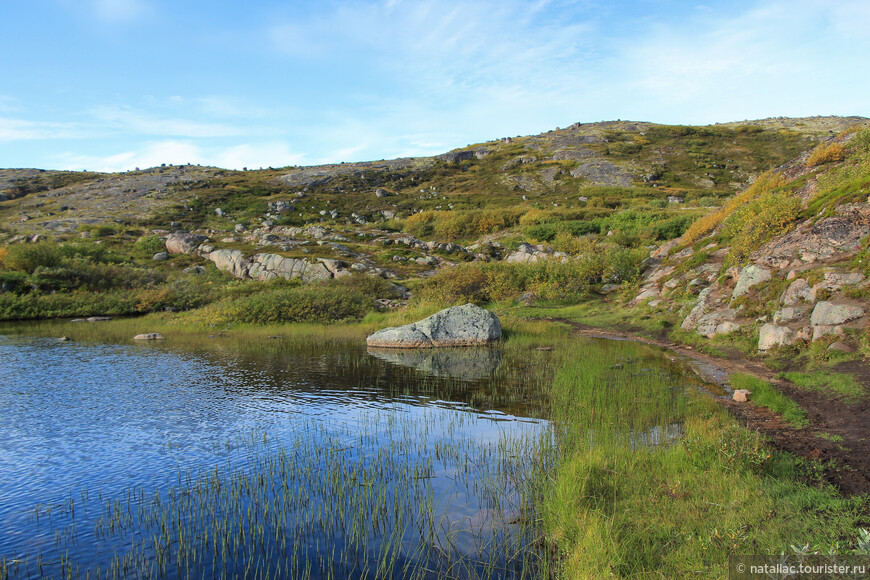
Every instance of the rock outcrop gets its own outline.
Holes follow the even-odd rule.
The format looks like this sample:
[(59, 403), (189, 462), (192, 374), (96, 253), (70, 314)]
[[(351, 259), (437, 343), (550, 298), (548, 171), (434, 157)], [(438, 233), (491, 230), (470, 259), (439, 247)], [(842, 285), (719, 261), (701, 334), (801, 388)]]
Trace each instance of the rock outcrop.
[(425, 348), (455, 346), (469, 346), (486, 344), (498, 340), (501, 336), (501, 324), (496, 315), (473, 304), (468, 304), (448, 308), (420, 321), (398, 327), (385, 328), (367, 337), (367, 345), (371, 347), (388, 348)]
[(202, 244), (208, 240), (206, 236), (188, 233), (175, 233), (167, 236), (165, 244), (167, 252), (171, 254), (188, 254), (192, 253)]

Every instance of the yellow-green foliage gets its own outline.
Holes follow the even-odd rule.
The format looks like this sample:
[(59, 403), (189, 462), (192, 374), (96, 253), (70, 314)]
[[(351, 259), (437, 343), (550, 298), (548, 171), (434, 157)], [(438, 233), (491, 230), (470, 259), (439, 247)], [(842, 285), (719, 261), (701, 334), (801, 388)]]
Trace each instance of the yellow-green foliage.
[(787, 183), (787, 179), (780, 174), (768, 171), (757, 178), (750, 187), (727, 201), (724, 205), (694, 222), (680, 239), (685, 243), (693, 243), (714, 230), (727, 218), (739, 208), (760, 196), (781, 187)]
[(767, 241), (790, 230), (800, 213), (801, 203), (798, 197), (782, 192), (769, 192), (745, 204), (728, 217), (723, 227), (723, 234), (732, 238), (731, 249), (725, 264), (732, 265), (739, 265), (749, 258), (750, 254)]
[(454, 304), (468, 301), (482, 303), (511, 299), (529, 291), (537, 297), (549, 300), (575, 299), (586, 294), (592, 284), (600, 281), (605, 271), (605, 261), (600, 252), (590, 252), (580, 258), (564, 262), (556, 259), (540, 260), (534, 263), (522, 264), (499, 262), (483, 264), (468, 264), (442, 269), (426, 281), (416, 294), (415, 298), (422, 303)]
[(827, 144), (823, 143), (816, 147), (807, 160), (807, 166), (814, 167), (828, 163), (844, 161), (846, 154), (845, 147), (841, 144), (835, 142)]
[(422, 238), (434, 237), (440, 240), (453, 241), (463, 239), (471, 239), (483, 235), (496, 232), (516, 225), (525, 210), (519, 209), (489, 209), (477, 211), (443, 211), (435, 210), (423, 211), (408, 217), (404, 224), (404, 231)]

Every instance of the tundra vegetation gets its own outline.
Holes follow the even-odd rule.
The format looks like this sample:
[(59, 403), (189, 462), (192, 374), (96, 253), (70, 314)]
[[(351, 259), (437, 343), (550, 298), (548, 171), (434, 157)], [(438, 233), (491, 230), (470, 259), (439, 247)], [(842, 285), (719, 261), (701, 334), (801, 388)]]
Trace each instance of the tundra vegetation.
[[(692, 127), (623, 122), (580, 125), (539, 135), (475, 144), (436, 158), (238, 172), (208, 168), (161, 168), (111, 177), (136, 181), (151, 213), (127, 213), (109, 204), (92, 205), (98, 174), (19, 176), (0, 212), (5, 241), (0, 250), (0, 320), (14, 320), (101, 315), (147, 315), (148, 326), (165, 334), (223, 332), (241, 336), (275, 332), (275, 324), (295, 323), (283, 331), (336, 340), (419, 319), (445, 306), (469, 302), (486, 305), (506, 319), (507, 346), (537, 344), (550, 332), (561, 338), (553, 358), (539, 368), (550, 399), (556, 439), (537, 443), (547, 472), (531, 472), (526, 481), (535, 527), (554, 567), (546, 572), (561, 577), (727, 575), (727, 555), (758, 553), (867, 553), (868, 495), (840, 493), (830, 472), (847, 469), (774, 449), (764, 436), (746, 429), (706, 395), (690, 391), (675, 400), (667, 376), (646, 372), (618, 355), (597, 361), (579, 360), (561, 324), (527, 322), (547, 318), (645, 336), (724, 359), (750, 359), (768, 366), (776, 380), (734, 373), (727, 383), (753, 392), (752, 403), (797, 431), (816, 429), (796, 392), (826, 397), (848, 406), (866, 402), (870, 329), (862, 312), (870, 311), (870, 130), (867, 119), (813, 118)], [(249, 258), (261, 253), (310, 262), (350, 264), (320, 280), (246, 278), (218, 268), (214, 250), (236, 251)], [(175, 229), (207, 235), (207, 248), (154, 260)], [(810, 323), (811, 311), (824, 301), (853, 313), (834, 324)], [(101, 327), (70, 326), (70, 333), (129, 332), (142, 318)], [(732, 296), (747, 265), (774, 272)], [(797, 278), (813, 291), (786, 313), (785, 295)], [(704, 333), (685, 321), (699, 314), (728, 312)], [(792, 338), (760, 350), (760, 339), (770, 323)], [(818, 435), (823, 444), (864, 445), (826, 430)]]

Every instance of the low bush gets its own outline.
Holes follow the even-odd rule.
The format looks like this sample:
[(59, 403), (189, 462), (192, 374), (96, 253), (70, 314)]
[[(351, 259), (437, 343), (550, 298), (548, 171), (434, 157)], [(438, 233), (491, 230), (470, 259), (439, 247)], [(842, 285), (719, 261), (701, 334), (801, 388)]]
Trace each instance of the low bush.
[(316, 322), (323, 323), (349, 319), (359, 319), (374, 308), (372, 298), (362, 293), (324, 284), (314, 284), (305, 286), (282, 288), (262, 292), (239, 300), (232, 305), (232, 320), (245, 323), (268, 324), (299, 322)]
[(844, 160), (846, 156), (845, 148), (841, 143), (822, 143), (814, 149), (807, 160), (808, 167), (814, 167), (825, 164), (835, 162), (839, 162)]

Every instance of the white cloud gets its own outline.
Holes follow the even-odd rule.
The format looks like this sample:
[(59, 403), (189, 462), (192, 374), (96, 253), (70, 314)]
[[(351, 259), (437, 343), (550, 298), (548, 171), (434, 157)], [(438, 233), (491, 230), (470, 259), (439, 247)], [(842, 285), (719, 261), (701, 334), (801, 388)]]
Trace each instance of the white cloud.
[(20, 119), (0, 117), (0, 141), (10, 142), (49, 139), (68, 139), (83, 136), (84, 132), (79, 125), (71, 123), (38, 122)]
[(162, 117), (152, 113), (133, 109), (128, 107), (103, 106), (93, 109), (91, 112), (95, 120), (103, 124), (108, 125), (129, 135), (133, 134), (196, 138), (235, 137), (250, 134), (251, 129), (216, 123), (205, 123), (178, 118), (172, 118)]
[(137, 150), (130, 150), (104, 156), (67, 153), (57, 156), (55, 167), (62, 169), (78, 170), (83, 169), (111, 172), (158, 166), (162, 164), (195, 164), (208, 165), (231, 169), (254, 168), (270, 166), (279, 167), (303, 163), (303, 156), (291, 151), (286, 143), (276, 142), (238, 145), (225, 147), (217, 146), (202, 146), (191, 142), (171, 140), (149, 143)]
[[(617, 60), (627, 91), (633, 92), (650, 108), (666, 112), (671, 122), (714, 122), (773, 115), (830, 114), (865, 114), (869, 111), (847, 110), (857, 101), (844, 90), (835, 95), (826, 85), (826, 78), (848, 77), (866, 53), (857, 42), (843, 42), (838, 31), (848, 19), (867, 9), (853, 4), (850, 9), (815, 0), (759, 1), (753, 8), (726, 18), (714, 15), (675, 24), (661, 23), (647, 36), (623, 50)], [(853, 85), (857, 92), (868, 84), (862, 79)]]

